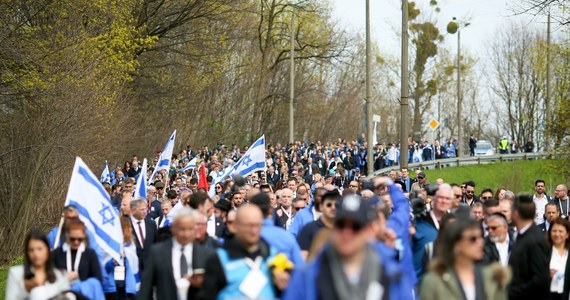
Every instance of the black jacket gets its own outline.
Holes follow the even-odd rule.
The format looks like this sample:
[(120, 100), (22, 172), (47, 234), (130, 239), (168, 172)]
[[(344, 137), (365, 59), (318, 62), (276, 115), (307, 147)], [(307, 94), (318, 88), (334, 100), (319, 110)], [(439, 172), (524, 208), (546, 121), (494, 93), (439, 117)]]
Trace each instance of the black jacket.
[[(172, 238), (165, 241), (154, 245), (150, 249), (148, 258), (145, 264), (145, 269), (142, 273), (142, 277), (141, 288), (136, 299), (153, 299), (153, 288), (156, 287), (156, 293), (158, 299), (171, 300), (177, 300), (178, 298), (176, 285), (172, 265)], [(191, 265), (193, 270), (201, 269), (205, 269), (206, 258), (212, 253), (209, 250), (195, 243), (192, 246), (192, 258)], [(191, 287), (189, 291), (190, 298), (199, 290)]]
[[(206, 270), (204, 280), (204, 285), (194, 299), (209, 300), (217, 299), (217, 295), (227, 284), (226, 275), (217, 253), (213, 253), (208, 258), (206, 262)], [(223, 247), (223, 248), (227, 250), (228, 254), (231, 259), (235, 259), (247, 257), (256, 257), (260, 255), (265, 259), (270, 256), (270, 249), (268, 244), (262, 239), (259, 240), (259, 250), (255, 253), (248, 253), (240, 241), (235, 238), (227, 240)]]
[(134, 223), (132, 225), (132, 233), (135, 238), (136, 252), (137, 256), (139, 259), (139, 270), (144, 272), (144, 264), (147, 259), (149, 251), (152, 245), (156, 242), (157, 236), (157, 232), (156, 223), (152, 220), (148, 218), (144, 220), (145, 224), (145, 232), (146, 230), (143, 248), (141, 245), (135, 231), (139, 230), (138, 229), (138, 224)]
[(519, 233), (512, 248), (509, 263), (512, 269), (513, 278), (508, 289), (508, 295), (510, 300), (523, 299), (549, 299), (550, 295), (549, 256), (549, 252), (544, 232), (542, 232), (538, 226), (532, 224), (524, 234)]
[[(484, 257), (483, 258), (482, 263), (486, 265), (489, 264), (496, 262), (500, 263), (500, 256), (496, 246), (490, 239), (488, 235), (485, 239), (484, 253)], [(512, 250), (513, 242), (512, 237), (509, 232), (509, 248), (508, 246), (509, 254)]]
[[(83, 281), (89, 278), (95, 278), (101, 281), (102, 279), (101, 271), (101, 267), (99, 263), (98, 257), (95, 251), (90, 248), (86, 248), (82, 254), (80, 260), (78, 270), (74, 270), (78, 273), (80, 281)], [(63, 251), (62, 246), (53, 251), (53, 257), (54, 263), (56, 267), (63, 270), (67, 270), (67, 265), (66, 263), (67, 259), (66, 252)]]

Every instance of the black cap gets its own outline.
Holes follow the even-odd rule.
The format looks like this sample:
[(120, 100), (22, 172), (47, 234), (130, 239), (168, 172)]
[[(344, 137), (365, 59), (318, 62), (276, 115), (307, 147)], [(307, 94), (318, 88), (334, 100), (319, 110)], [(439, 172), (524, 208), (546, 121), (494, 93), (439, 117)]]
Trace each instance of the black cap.
[(348, 219), (352, 220), (362, 226), (365, 226), (372, 221), (375, 217), (375, 211), (371, 209), (371, 205), (360, 197), (356, 195), (348, 195), (343, 198), (337, 210), (335, 218), (336, 221), (344, 219)]
[(419, 172), (417, 176), (417, 178), (426, 178), (426, 176), (424, 172)]
[(231, 208), (230, 202), (226, 200), (222, 199), (221, 199), (215, 203), (214, 206), (214, 207), (226, 212), (228, 212)]

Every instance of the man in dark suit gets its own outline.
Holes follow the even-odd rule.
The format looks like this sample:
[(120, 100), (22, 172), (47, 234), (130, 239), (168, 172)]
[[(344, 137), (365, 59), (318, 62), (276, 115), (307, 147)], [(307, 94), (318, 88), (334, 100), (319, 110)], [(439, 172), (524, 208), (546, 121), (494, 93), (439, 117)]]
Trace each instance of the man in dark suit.
[(496, 262), (500, 263), (503, 266), (507, 266), (510, 253), (511, 253), (513, 243), (506, 218), (500, 213), (494, 213), (484, 219), (487, 225), (488, 235), (485, 240), (483, 264), (490, 264)]
[(545, 212), (544, 216), (545, 222), (542, 223), (537, 226), (544, 232), (548, 232), (553, 221), (559, 218), (560, 214), (560, 213), (557, 206), (555, 202), (550, 202), (546, 204), (545, 208)]
[(195, 213), (189, 208), (181, 208), (174, 216), (171, 225), (173, 238), (151, 246), (150, 252), (142, 278), (141, 289), (136, 299), (153, 299), (153, 288), (156, 288), (156, 293), (157, 299), (174, 300), (180, 299), (180, 295), (187, 294), (187, 299), (193, 299), (195, 294), (199, 290), (203, 283), (203, 275), (207, 258), (212, 253), (207, 249), (195, 243), (194, 244), (195, 231)]
[(539, 227), (534, 224), (535, 210), (536, 210), (532, 195), (528, 194), (518, 194), (515, 199), (512, 218), (516, 225), (517, 229), (517, 233), (509, 260), (509, 264), (512, 269), (513, 278), (508, 289), (508, 295), (510, 300), (525, 299), (549, 299), (550, 295), (549, 289), (550, 285), (549, 259), (547, 243), (544, 234)]
[(196, 192), (191, 195), (189, 199), (189, 203), (190, 207), (200, 212), (207, 217), (207, 233), (211, 238), (221, 237), (224, 230), (224, 223), (222, 219), (215, 216), (214, 211), (214, 206), (212, 202), (207, 193), (203, 192)]
[(156, 242), (157, 232), (156, 222), (146, 217), (147, 213), (147, 201), (144, 199), (134, 199), (130, 205), (131, 213), (132, 231), (135, 238), (136, 251), (139, 262), (139, 270), (144, 272), (144, 265), (148, 255), (148, 251), (152, 245)]
[(280, 179), (280, 177), (279, 175), (275, 173), (275, 169), (273, 166), (269, 166), (268, 169), (266, 176), (267, 183), (271, 183), (274, 187)]

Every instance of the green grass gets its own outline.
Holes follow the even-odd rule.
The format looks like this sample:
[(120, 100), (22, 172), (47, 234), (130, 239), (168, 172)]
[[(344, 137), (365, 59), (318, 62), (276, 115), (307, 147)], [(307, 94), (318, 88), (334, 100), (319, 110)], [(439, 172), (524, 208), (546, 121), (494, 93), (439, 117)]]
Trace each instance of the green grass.
[(20, 264), (24, 263), (23, 262), (23, 257), (21, 257), (16, 259), (11, 263), (0, 267), (0, 298), (1, 300), (5, 299), (6, 288), (8, 273), (8, 269), (12, 266)]
[(479, 165), (456, 167), (450, 167), (433, 170), (425, 170), (426, 176), (430, 182), (434, 182), (438, 178), (443, 178), (445, 182), (461, 184), (466, 181), (471, 180), (476, 183), (476, 191), (479, 192), (487, 187), (495, 190), (500, 187), (505, 187), (514, 192), (534, 192), (534, 181), (538, 179), (543, 179), (546, 183), (546, 191), (551, 196), (557, 184), (568, 182), (568, 178), (564, 178), (562, 174), (559, 170), (564, 167), (561, 161), (557, 160), (542, 160), (525, 160), (509, 162), (494, 163), (483, 165)]

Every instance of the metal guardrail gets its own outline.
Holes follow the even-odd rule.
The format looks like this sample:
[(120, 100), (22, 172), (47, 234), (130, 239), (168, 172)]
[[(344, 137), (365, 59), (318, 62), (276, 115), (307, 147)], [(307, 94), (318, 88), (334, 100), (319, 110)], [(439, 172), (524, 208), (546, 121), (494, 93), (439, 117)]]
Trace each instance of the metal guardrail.
[[(434, 160), (408, 164), (408, 169), (435, 169), (447, 167), (453, 167), (469, 165), (486, 164), (497, 162), (502, 162), (519, 160), (544, 159), (562, 156), (544, 152), (539, 152), (537, 153), (522, 153), (498, 155), (478, 156), (465, 156), (453, 158)], [(385, 175), (392, 171), (398, 171), (401, 167), (398, 165), (383, 168), (376, 171), (370, 176), (368, 178), (381, 175)]]

